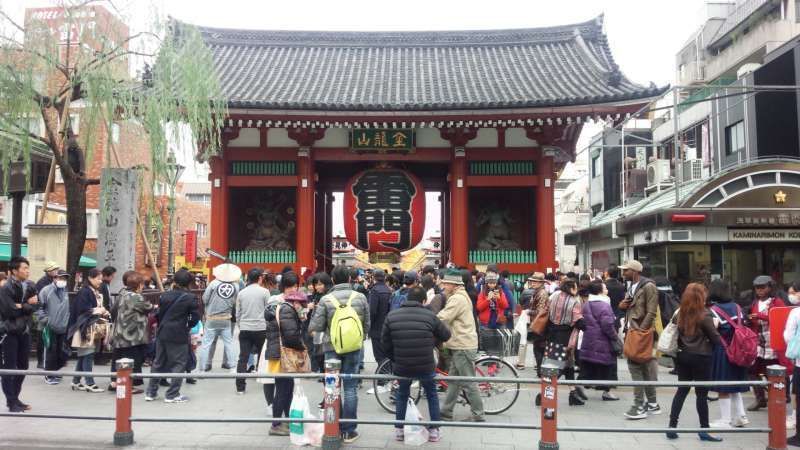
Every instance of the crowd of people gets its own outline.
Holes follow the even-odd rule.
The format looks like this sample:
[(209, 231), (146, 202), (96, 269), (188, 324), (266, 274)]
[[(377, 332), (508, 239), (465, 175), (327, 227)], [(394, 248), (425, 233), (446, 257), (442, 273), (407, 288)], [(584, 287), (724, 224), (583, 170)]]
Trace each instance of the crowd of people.
[[(192, 290), (196, 277), (185, 269), (175, 273), (170, 288), (153, 303), (141, 295), (147, 281), (134, 270), (122, 274), (123, 289), (113, 297), (108, 287), (116, 272), (113, 268), (89, 269), (73, 301), (66, 292), (70, 275), (51, 263), (40, 280), (33, 284), (27, 259), (18, 256), (11, 259), (9, 276), (0, 276), (0, 329), (3, 369), (27, 369), (35, 318), (40, 334), (37, 354), (49, 385), (62, 382), (58, 373), (75, 351), (77, 371), (92, 372), (96, 352), (109, 347), (114, 360), (132, 358), (135, 374), (149, 364), (151, 373), (190, 373), (210, 370), (218, 339), (223, 343), (223, 367), (237, 373), (264, 372), (263, 395), (275, 419), (288, 417), (296, 385), (291, 377), (268, 378), (268, 373), (324, 371), (324, 360), (339, 360), (342, 374), (357, 374), (364, 368), (364, 341), (370, 339), (375, 362), (391, 361), (393, 373), (402, 376), (395, 399), (397, 420), (404, 420), (412, 380), (418, 380), (425, 393), (431, 422), (455, 420), (457, 399), (464, 392), (470, 411), (466, 421), (485, 421), (481, 396), (474, 382), (451, 382), (440, 406), (435, 378), (437, 369), (459, 376), (474, 376), (481, 338), (489, 330), (508, 329), (521, 334), (515, 364), (522, 371), (531, 362), (539, 376), (544, 363), (555, 364), (565, 379), (617, 381), (619, 361), (624, 359), (632, 380), (658, 381), (658, 337), (675, 335), (674, 372), (681, 381), (745, 381), (764, 378), (767, 367), (776, 363), (788, 368), (787, 388), (794, 377), (796, 396), (800, 402), (800, 354), (792, 361), (786, 351), (771, 348), (769, 310), (800, 303), (800, 283), (780, 287), (769, 275), (755, 278), (750, 295), (735, 299), (726, 280), (690, 283), (678, 296), (666, 279), (644, 277), (644, 266), (633, 259), (597, 278), (573, 273), (533, 273), (519, 286), (493, 264), (483, 271), (426, 266), (419, 271), (363, 271), (338, 264), (330, 273), (296, 274), (290, 266), (278, 273), (254, 267), (245, 274), (234, 264), (218, 266), (213, 279), (198, 297)], [(748, 426), (748, 414), (767, 407), (765, 389), (754, 386), (754, 402), (745, 408), (743, 396), (748, 386), (695, 387), (696, 408), (701, 428)], [(165, 403), (184, 403), (190, 399), (181, 393), (183, 378), (167, 379), (151, 378), (146, 387), (135, 379), (133, 392), (148, 401), (158, 400), (160, 386), (166, 387)], [(642, 420), (662, 414), (655, 387), (634, 387), (633, 404), (622, 413), (628, 420)], [(2, 376), (2, 386), (9, 412), (23, 412), (32, 408), (20, 399), (24, 376)], [(344, 376), (341, 418), (356, 419), (358, 415), (358, 381)], [(739, 328), (746, 327), (758, 339), (753, 360), (744, 364), (737, 354)], [(784, 340), (800, 352), (800, 307), (789, 314), (784, 333)], [(676, 429), (690, 388), (680, 386), (673, 397), (667, 424)], [(115, 380), (105, 389), (90, 376), (72, 378), (71, 390), (97, 393), (115, 389)], [(589, 401), (588, 389), (571, 385), (567, 405), (581, 407)], [(342, 441), (349, 443), (359, 438), (356, 423), (341, 424)], [(595, 386), (601, 401), (619, 401), (612, 385)], [(787, 427), (800, 430), (800, 417), (787, 401)], [(274, 436), (289, 436), (288, 423), (275, 420), (268, 433)], [(235, 393), (245, 394), (248, 384), (245, 378), (234, 379)], [(708, 401), (717, 400), (720, 418), (711, 421)], [(720, 442), (720, 436), (699, 432), (700, 440)], [(431, 442), (442, 439), (438, 427), (428, 429)], [(402, 425), (395, 428), (396, 440), (404, 440)], [(794, 435), (788, 443), (800, 447), (800, 436)], [(677, 433), (669, 432), (666, 438), (677, 439)], [(238, 349), (234, 344), (238, 326)]]

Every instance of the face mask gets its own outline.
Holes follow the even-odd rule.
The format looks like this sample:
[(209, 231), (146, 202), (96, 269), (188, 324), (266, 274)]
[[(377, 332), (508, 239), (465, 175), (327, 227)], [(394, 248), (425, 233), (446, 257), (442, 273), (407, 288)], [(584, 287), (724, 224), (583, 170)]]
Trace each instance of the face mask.
[(67, 284), (67, 281), (65, 280), (56, 280), (55, 283), (56, 287), (61, 289), (66, 288)]
[(800, 295), (794, 294), (790, 294), (788, 297), (789, 301), (793, 304), (797, 304), (800, 303)]

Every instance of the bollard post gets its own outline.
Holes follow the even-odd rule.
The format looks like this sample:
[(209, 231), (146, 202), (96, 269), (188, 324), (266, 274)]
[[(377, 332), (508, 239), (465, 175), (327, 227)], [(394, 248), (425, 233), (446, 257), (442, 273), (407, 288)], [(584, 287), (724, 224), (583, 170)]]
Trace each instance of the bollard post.
[(555, 450), (559, 449), (557, 437), (557, 419), (558, 379), (560, 370), (558, 366), (549, 362), (542, 365), (541, 374), (541, 429), (539, 445), (539, 450)]
[(340, 400), (341, 396), (341, 381), (339, 375), (341, 367), (341, 362), (337, 359), (326, 359), (325, 364), (324, 395), (324, 433), (322, 441), (322, 448), (326, 450), (338, 450), (341, 445), (340, 420), (341, 406)]
[(767, 450), (783, 450), (787, 449), (786, 410), (786, 376), (786, 368), (781, 365), (771, 365), (767, 367), (767, 376), (769, 384), (768, 391), (768, 422), (770, 429)]
[(113, 442), (115, 446), (128, 446), (134, 444), (134, 434), (132, 430), (130, 417), (132, 412), (132, 382), (131, 375), (134, 361), (128, 357), (117, 360), (116, 387), (116, 429), (114, 435)]

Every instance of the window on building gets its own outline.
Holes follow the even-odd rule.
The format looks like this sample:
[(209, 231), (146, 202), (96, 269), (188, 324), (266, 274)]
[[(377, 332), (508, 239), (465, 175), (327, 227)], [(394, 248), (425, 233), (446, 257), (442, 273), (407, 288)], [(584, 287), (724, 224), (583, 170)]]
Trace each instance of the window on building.
[(591, 177), (594, 178), (598, 177), (599, 175), (601, 164), (600, 153), (596, 156), (592, 157), (591, 162)]
[(208, 228), (207, 224), (203, 223), (196, 223), (195, 226), (198, 238), (206, 237), (207, 236)]
[(80, 135), (80, 115), (77, 113), (70, 113), (69, 116), (69, 123), (73, 133), (76, 135)]
[(194, 193), (192, 194), (185, 194), (187, 200), (193, 202), (202, 204), (210, 207), (211, 201), (211, 194), (198, 194)]
[(725, 128), (725, 151), (728, 156), (740, 151), (744, 150), (745, 146), (744, 124), (743, 120)]

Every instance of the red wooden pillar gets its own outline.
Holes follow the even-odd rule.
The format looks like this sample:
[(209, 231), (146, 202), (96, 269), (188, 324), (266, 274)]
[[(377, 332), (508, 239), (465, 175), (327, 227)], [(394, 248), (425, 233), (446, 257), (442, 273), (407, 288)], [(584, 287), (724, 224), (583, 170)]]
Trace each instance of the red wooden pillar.
[(313, 270), (315, 265), (315, 244), (314, 225), (316, 212), (314, 203), (315, 191), (314, 163), (310, 156), (311, 147), (300, 147), (298, 151), (297, 167), (296, 232), (296, 248), (297, 258), (295, 262), (296, 269), (301, 276), (305, 268)]
[(466, 266), (469, 262), (468, 254), (469, 250), (469, 212), (468, 208), (467, 163), (465, 145), (477, 136), (477, 128), (461, 127), (439, 129), (442, 138), (450, 141), (453, 146), (453, 154), (449, 173), (450, 177), (449, 228), (449, 242), (450, 256), (449, 260), (458, 266)]
[(466, 181), (467, 169), (467, 163), (463, 148), (456, 148), (454, 157), (451, 162), (450, 173), (450, 190), (449, 215), (450, 261), (459, 266), (464, 266), (468, 264), (468, 250), (469, 245), (468, 226), (469, 215), (468, 206), (468, 189)]
[[(228, 205), (229, 193), (227, 183), (227, 177), (226, 162), (223, 156), (214, 156), (210, 161), (211, 171), (209, 177), (211, 184), (211, 230), (210, 243), (211, 249), (224, 255), (227, 255), (229, 251), (228, 228)], [(209, 262), (210, 268), (223, 262), (213, 257)]]
[(542, 269), (548, 271), (554, 270), (558, 267), (555, 258), (554, 187), (555, 182), (552, 156), (541, 155), (539, 159), (539, 185), (536, 189), (536, 205), (537, 209), (536, 213), (537, 255), (537, 265)]

